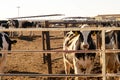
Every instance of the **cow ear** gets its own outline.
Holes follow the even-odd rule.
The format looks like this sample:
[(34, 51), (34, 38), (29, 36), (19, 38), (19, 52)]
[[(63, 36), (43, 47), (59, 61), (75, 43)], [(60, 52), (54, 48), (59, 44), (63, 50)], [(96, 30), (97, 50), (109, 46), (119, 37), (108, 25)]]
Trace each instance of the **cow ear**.
[(76, 35), (80, 34), (80, 31), (71, 31)]
[(92, 31), (92, 34), (96, 34), (100, 32), (101, 31)]
[(75, 35), (78, 35), (79, 34), (76, 30), (75, 33)]
[(95, 30), (93, 33), (93, 36), (97, 35), (96, 34)]
[(99, 35), (99, 31), (92, 31), (91, 34), (93, 36), (97, 35), (98, 33)]
[(77, 31), (72, 31), (74, 33)]
[(17, 40), (13, 40), (12, 39), (11, 44), (13, 44), (17, 43)]

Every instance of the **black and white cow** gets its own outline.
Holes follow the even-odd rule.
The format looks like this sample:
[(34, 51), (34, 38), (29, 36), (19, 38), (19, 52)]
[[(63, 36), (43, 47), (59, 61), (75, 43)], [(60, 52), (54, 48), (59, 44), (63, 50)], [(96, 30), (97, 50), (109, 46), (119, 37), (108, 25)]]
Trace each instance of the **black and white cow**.
[[(117, 71), (118, 67), (120, 67), (119, 56), (118, 58), (118, 53), (112, 52), (108, 52), (110, 53), (106, 53), (106, 72), (109, 73), (113, 73), (118, 71), (118, 69)], [(106, 30), (108, 31), (105, 31), (105, 49), (111, 49), (116, 50), (114, 49), (119, 49), (118, 38), (118, 36), (117, 31), (110, 30)], [(102, 65), (102, 57), (100, 57), (101, 61), (100, 59)], [(101, 55), (99, 56), (102, 56), (102, 52)], [(102, 39), (102, 38), (103, 37), (99, 38)], [(102, 43), (101, 46), (102, 48)]]
[[(9, 24), (8, 26), (7, 20), (0, 20), (0, 29), (8, 29), (9, 28)], [(5, 32), (5, 33), (9, 35), (9, 32)]]
[(8, 20), (8, 22), (7, 22), (9, 26), (10, 27), (15, 28), (19, 28), (19, 24), (20, 24), (18, 20)]
[[(23, 21), (19, 22), (21, 23), (19, 27), (22, 28), (35, 28), (36, 27), (35, 22), (31, 21)], [(32, 31), (30, 32), (30, 36), (33, 36), (34, 35)], [(23, 32), (21, 32), (21, 35), (23, 35)]]
[[(99, 32), (95, 31), (71, 31), (67, 33), (64, 40), (63, 46), (63, 50), (96, 50), (97, 48), (97, 33)], [(63, 57), (65, 69), (65, 73), (68, 74), (70, 73), (70, 68), (73, 68), (74, 69), (74, 73), (77, 74), (84, 74), (89, 73), (87, 74), (91, 73), (91, 71), (93, 68), (96, 56), (96, 53), (63, 53)], [(89, 27), (88, 25), (84, 25), (80, 28), (84, 28)]]
[[(120, 53), (113, 52), (110, 52), (105, 54), (106, 56), (106, 65), (105, 63), (106, 67), (106, 73), (114, 73), (118, 72), (119, 66), (120, 68), (120, 63), (119, 58), (120, 60), (119, 55)], [(119, 44), (118, 33), (117, 32), (119, 31), (107, 30), (105, 32), (105, 49), (111, 49), (116, 50), (114, 49), (119, 49)], [(102, 54), (102, 53), (100, 53), (100, 61), (101, 67), (103, 63)], [(116, 80), (115, 77), (108, 77), (108, 80)], [(99, 37), (100, 35), (99, 40), (102, 41), (102, 37), (100, 32)], [(100, 44), (100, 48), (102, 48), (102, 43), (100, 42), (99, 46)]]
[(3, 24), (7, 24), (8, 21), (6, 20), (0, 20), (0, 26)]
[[(119, 61), (118, 54), (114, 52), (112, 53), (113, 52), (106, 54), (106, 68), (108, 69), (106, 69), (108, 73), (113, 73), (118, 71), (118, 69), (117, 71), (118, 67), (120, 67), (120, 62)], [(105, 38), (105, 48), (108, 49), (114, 49), (112, 50), (120, 48), (118, 46), (118, 41), (117, 37), (118, 39), (117, 35), (118, 36), (116, 32), (117, 31), (115, 31), (109, 30), (111, 31), (106, 31)], [(112, 66), (111, 67), (111, 65), (112, 65)]]
[[(36, 22), (32, 21), (22, 20), (8, 20), (9, 29), (10, 28), (31, 28), (36, 27)], [(23, 35), (22, 31), (20, 35)], [(29, 34), (32, 35), (32, 33)]]
[[(3, 32), (1, 32), (0, 35), (0, 50), (3, 51), (1, 50), (6, 51), (7, 51), (11, 50), (12, 46), (12, 44), (16, 43), (17, 41), (15, 40), (11, 40), (7, 34)], [(4, 69), (6, 61), (7, 55), (7, 53), (6, 52), (2, 52), (1, 54), (0, 52), (0, 73), (4, 73)]]

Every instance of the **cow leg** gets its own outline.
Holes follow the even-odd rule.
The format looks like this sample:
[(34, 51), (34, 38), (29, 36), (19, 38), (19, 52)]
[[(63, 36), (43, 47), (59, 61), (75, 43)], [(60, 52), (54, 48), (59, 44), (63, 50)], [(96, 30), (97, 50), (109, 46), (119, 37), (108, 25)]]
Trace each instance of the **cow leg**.
[(120, 63), (118, 56), (118, 53), (116, 56), (116, 60), (115, 67), (117, 68), (115, 68), (117, 73), (119, 73)]
[[(64, 59), (65, 72), (66, 74), (70, 74), (70, 66), (68, 62)], [(65, 79), (65, 80), (69, 80), (67, 76)]]
[(5, 66), (7, 53), (2, 53), (2, 55), (0, 57), (0, 73), (4, 73), (4, 68)]
[(30, 37), (34, 36), (34, 32), (32, 31), (30, 31)]
[(21, 37), (19, 36), (23, 36), (23, 31), (19, 31), (21, 32), (18, 32), (18, 36)]
[(89, 67), (86, 68), (86, 73), (89, 74), (90, 74), (93, 67), (92, 63), (91, 65), (90, 63)]
[[(3, 72), (4, 70), (4, 64), (0, 64), (0, 74), (1, 74), (5, 73)], [(0, 80), (2, 80), (2, 76), (0, 76)]]
[[(2, 55), (0, 58), (0, 74), (3, 74), (4, 72), (5, 65), (6, 61), (6, 56), (7, 55), (3, 54)], [(0, 80), (2, 80), (2, 76), (0, 76)]]
[[(90, 74), (94, 66), (94, 60), (88, 59), (86, 59), (86, 72), (84, 73), (89, 74)], [(86, 80), (91, 80), (90, 77), (87, 77)]]
[(70, 74), (70, 66), (68, 62), (64, 60), (65, 72), (66, 74)]
[(14, 37), (14, 32), (10, 32), (10, 37)]
[[(80, 61), (75, 58), (73, 58), (74, 71), (75, 74), (84, 74), (84, 70), (83, 72), (81, 68), (82, 68), (82, 65), (78, 62)], [(86, 79), (82, 77), (75, 77), (75, 80), (84, 80)], [(81, 79), (79, 79), (79, 78), (80, 78)]]
[(32, 37), (33, 33), (32, 35), (32, 31), (30, 31), (30, 37)]
[(12, 33), (12, 37), (17, 36), (18, 36), (18, 31), (17, 33), (16, 31)]
[[(89, 67), (86, 68), (86, 73), (89, 74), (91, 73), (93, 66), (92, 62), (89, 66)], [(86, 80), (91, 80), (90, 77), (87, 77)]]
[(65, 69), (65, 73), (68, 74), (70, 74), (70, 70), (71, 64), (66, 58), (66, 54), (63, 53), (63, 60)]

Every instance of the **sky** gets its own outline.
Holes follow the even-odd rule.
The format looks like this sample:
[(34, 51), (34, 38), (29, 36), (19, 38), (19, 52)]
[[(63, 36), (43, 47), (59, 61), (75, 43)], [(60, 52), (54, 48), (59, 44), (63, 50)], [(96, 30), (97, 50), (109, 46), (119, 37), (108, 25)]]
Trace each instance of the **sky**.
[[(82, 16), (89, 17), (89, 16), (91, 17), (96, 16), (102, 14), (120, 14), (120, 0), (1, 0), (0, 5), (0, 19), (4, 19), (16, 17), (33, 16), (40, 15), (57, 14), (63, 14), (65, 15), (60, 17), (73, 16)], [(59, 17), (47, 17), (52, 19), (57, 18)]]

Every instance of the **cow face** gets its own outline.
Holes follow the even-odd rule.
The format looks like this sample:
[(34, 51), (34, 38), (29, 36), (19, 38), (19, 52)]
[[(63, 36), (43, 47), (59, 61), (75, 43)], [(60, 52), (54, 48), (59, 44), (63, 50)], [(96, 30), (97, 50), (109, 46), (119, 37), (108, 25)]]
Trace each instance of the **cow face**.
[[(93, 44), (92, 36), (93, 32), (94, 31), (81, 31), (80, 38), (80, 43), (81, 41), (80, 48), (81, 49), (89, 49), (91, 44), (92, 46)], [(81, 26), (81, 28), (85, 28), (89, 27), (89, 26), (85, 24)]]
[(12, 20), (8, 20), (7, 24), (10, 26), (13, 26), (13, 21)]
[(16, 40), (10, 40), (10, 39), (6, 33), (0, 33), (0, 49), (5, 50), (11, 50), (11, 45), (17, 42)]
[(79, 37), (79, 44), (78, 44), (80, 47), (80, 49), (84, 50), (87, 49), (85, 50), (92, 49), (96, 49), (97, 41), (96, 43), (97, 37), (97, 31), (81, 31), (83, 32), (78, 31), (74, 31), (73, 30), (74, 34), (78, 35), (77, 34), (81, 35)]
[(105, 48), (108, 49), (118, 49), (118, 43), (117, 39), (118, 35), (117, 34), (115, 31), (109, 30), (111, 31), (106, 31), (105, 36)]
[(81, 42), (82, 40), (81, 45), (81, 49), (88, 49), (89, 47), (88, 40), (90, 31), (82, 31), (82, 32), (80, 36)]
[(83, 31), (82, 34), (82, 38), (80, 38), (84, 40), (82, 40), (83, 42), (81, 44), (81, 49), (95, 49), (96, 47), (95, 40), (96, 42), (95, 38), (96, 40), (96, 32), (94, 31)]
[(8, 20), (7, 24), (11, 27), (14, 28), (14, 27), (17, 28), (19, 27), (19, 21), (17, 20)]

